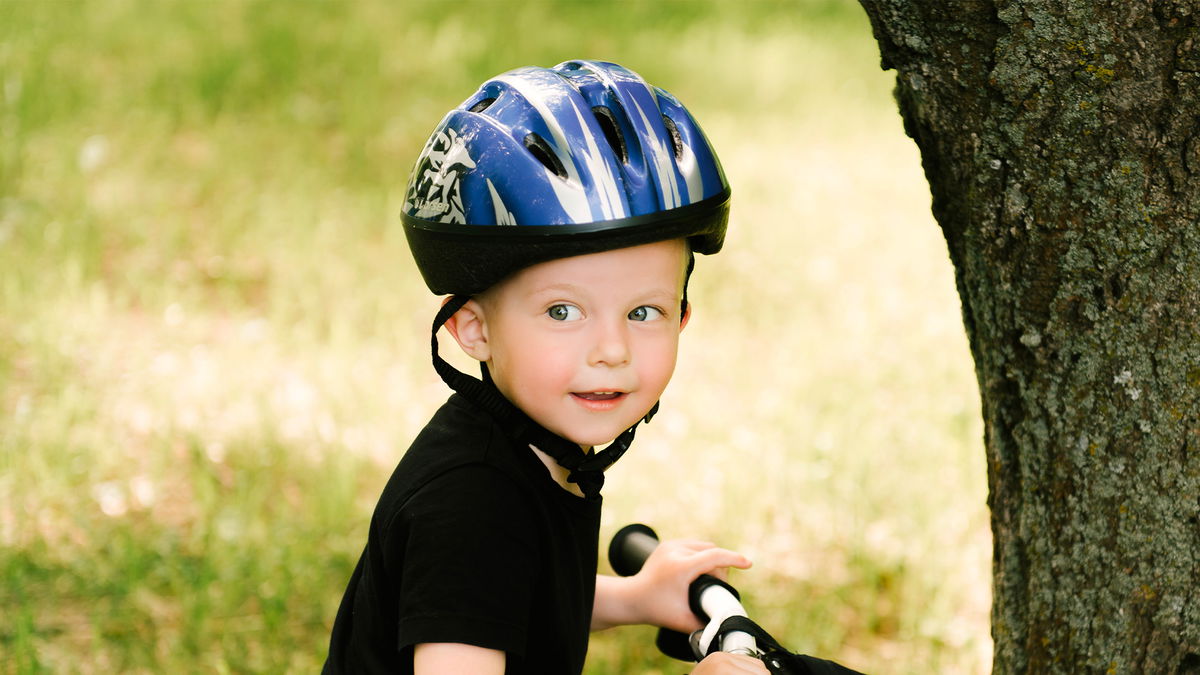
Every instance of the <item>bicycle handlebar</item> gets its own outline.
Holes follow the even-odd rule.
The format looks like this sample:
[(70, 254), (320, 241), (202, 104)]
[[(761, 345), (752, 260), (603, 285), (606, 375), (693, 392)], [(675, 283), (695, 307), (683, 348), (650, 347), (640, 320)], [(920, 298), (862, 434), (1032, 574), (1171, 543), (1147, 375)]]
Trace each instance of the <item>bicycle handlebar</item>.
[[(689, 605), (695, 615), (709, 625), (693, 634), (690, 640), (682, 634), (668, 629), (660, 629), (657, 641), (660, 650), (670, 656), (684, 660), (698, 660), (706, 654), (722, 623), (731, 616), (747, 616), (736, 589), (711, 575), (703, 574), (689, 584)], [(619, 530), (610, 543), (608, 554), (610, 564), (618, 575), (629, 576), (637, 573), (659, 544), (658, 536), (650, 527), (640, 524), (630, 524)], [(730, 632), (723, 636), (719, 646), (722, 651), (751, 654), (758, 654), (755, 639), (745, 632)], [(686, 642), (686, 650), (680, 643)]]
[[(747, 618), (736, 591), (726, 583), (708, 575), (701, 575), (689, 586), (689, 604), (693, 612), (708, 625), (690, 636), (661, 627), (655, 644), (668, 656), (685, 661), (698, 661), (708, 654), (715, 639), (721, 651), (745, 654), (759, 658), (772, 673), (820, 673), (830, 675), (863, 675), (834, 662), (788, 652), (771, 636)], [(652, 529), (644, 525), (634, 524), (623, 528), (614, 536), (608, 551), (609, 560), (614, 570), (621, 576), (630, 576), (637, 573), (659, 544), (658, 537)]]
[(614, 571), (621, 576), (631, 576), (639, 572), (646, 560), (659, 544), (659, 539), (654, 530), (643, 524), (631, 524), (624, 527), (616, 533), (610, 543), (608, 551), (608, 559)]

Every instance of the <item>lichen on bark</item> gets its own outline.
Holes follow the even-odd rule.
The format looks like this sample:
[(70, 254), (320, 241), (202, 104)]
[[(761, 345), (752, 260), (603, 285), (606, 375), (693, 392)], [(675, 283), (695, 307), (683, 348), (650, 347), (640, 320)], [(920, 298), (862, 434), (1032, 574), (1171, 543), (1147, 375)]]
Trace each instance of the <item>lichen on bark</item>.
[(883, 66), (897, 71), (896, 96), (906, 129), (920, 148), (937, 221), (946, 237), (980, 385), (995, 545), (993, 630), (996, 672), (1200, 672), (1200, 153), (1200, 10), (1191, 2), (1130, 3), (1125, 0), (922, 3), (899, 0), (862, 0), (880, 46)]

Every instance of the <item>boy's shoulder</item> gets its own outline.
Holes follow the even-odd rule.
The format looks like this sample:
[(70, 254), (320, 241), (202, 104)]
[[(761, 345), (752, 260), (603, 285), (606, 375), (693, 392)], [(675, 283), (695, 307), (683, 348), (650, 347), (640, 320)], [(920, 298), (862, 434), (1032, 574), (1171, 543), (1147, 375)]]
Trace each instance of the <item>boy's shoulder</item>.
[(431, 445), (436, 447), (469, 445), (473, 448), (479, 440), (490, 440), (497, 430), (494, 421), (480, 408), (458, 393), (450, 396), (434, 413), (415, 438), (406, 456), (423, 445)]
[(489, 415), (456, 393), (439, 408), (414, 440), (397, 465), (381, 497), (378, 508), (387, 511), (396, 511), (420, 492), (452, 493), (456, 490), (478, 491), (482, 485), (492, 492), (524, 493), (534, 489), (536, 475), (531, 472), (528, 460), (502, 432)]
[(409, 476), (415, 479), (436, 475), (454, 467), (476, 463), (494, 463), (498, 445), (506, 442), (496, 425), (488, 415), (458, 394), (454, 394), (438, 408), (418, 433), (400, 459), (393, 476), (393, 481), (398, 476)]

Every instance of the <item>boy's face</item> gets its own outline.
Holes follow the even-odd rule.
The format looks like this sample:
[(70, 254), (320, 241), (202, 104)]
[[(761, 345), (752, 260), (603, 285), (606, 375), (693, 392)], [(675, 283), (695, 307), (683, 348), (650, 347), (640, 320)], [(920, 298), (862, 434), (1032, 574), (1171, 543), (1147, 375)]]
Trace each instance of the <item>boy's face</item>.
[(643, 417), (660, 397), (674, 370), (679, 336), (687, 317), (680, 317), (687, 251), (684, 241), (675, 240), (551, 261), (528, 267), (477, 298), (484, 349), (471, 355), (485, 361), (499, 390), (529, 416), (549, 430), (584, 447), (606, 444)]

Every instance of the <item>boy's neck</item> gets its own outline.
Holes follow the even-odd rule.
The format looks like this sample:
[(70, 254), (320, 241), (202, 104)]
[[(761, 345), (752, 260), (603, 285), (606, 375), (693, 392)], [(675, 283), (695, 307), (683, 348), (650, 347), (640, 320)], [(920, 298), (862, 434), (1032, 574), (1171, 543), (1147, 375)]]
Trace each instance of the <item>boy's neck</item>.
[(570, 471), (556, 462), (552, 457), (531, 444), (529, 447), (546, 467), (552, 479), (565, 490), (578, 497), (583, 497), (584, 495), (578, 485), (567, 481)]

